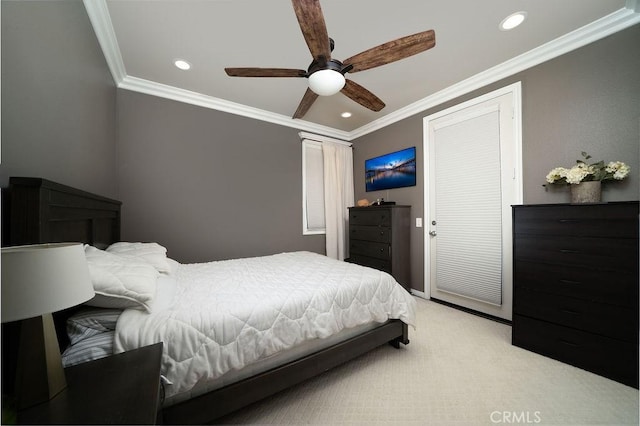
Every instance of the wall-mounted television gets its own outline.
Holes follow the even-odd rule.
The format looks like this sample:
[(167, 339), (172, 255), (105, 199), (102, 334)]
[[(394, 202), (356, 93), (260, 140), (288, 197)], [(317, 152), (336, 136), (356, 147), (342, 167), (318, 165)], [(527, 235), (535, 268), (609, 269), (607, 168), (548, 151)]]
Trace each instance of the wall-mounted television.
[(367, 192), (412, 186), (416, 186), (416, 148), (412, 147), (403, 150), (390, 153), (377, 157), (365, 160), (365, 179)]

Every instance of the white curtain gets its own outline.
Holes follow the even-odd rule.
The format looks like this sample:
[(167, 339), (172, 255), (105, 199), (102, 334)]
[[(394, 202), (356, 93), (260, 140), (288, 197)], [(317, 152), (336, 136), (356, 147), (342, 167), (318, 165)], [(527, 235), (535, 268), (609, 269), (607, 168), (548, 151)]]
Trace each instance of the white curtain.
[(354, 206), (353, 163), (352, 147), (323, 141), (322, 146), (324, 166), (325, 225), (326, 229), (326, 256), (343, 261), (348, 255), (348, 249), (346, 232), (348, 220), (348, 207)]

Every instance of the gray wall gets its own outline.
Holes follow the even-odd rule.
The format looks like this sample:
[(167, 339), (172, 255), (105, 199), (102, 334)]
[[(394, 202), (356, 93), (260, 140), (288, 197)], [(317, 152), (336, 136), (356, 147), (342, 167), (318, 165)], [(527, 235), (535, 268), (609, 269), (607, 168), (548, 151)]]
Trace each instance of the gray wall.
[[(423, 117), (517, 81), (522, 81), (523, 113), (523, 186), (524, 204), (569, 202), (568, 188), (557, 188), (547, 191), (542, 187), (547, 173), (554, 167), (573, 165), (583, 151), (588, 151), (595, 159), (624, 161), (632, 167), (631, 176), (624, 181), (604, 184), (602, 201), (639, 200), (640, 150), (640, 56), (637, 49), (640, 44), (640, 24), (628, 29), (459, 98), (423, 112), (353, 141), (354, 145), (354, 182), (356, 199), (365, 198), (371, 200), (381, 197), (402, 204), (412, 205), (412, 225), (417, 217), (424, 217), (423, 176)], [(417, 146), (418, 186), (370, 193), (365, 193), (364, 174), (364, 160), (369, 158), (410, 146)], [(411, 235), (412, 288), (424, 292), (424, 228), (413, 227)]]
[(306, 250), (325, 253), (324, 236), (302, 236), (302, 185), (301, 144), (297, 130), (247, 118), (124, 90), (118, 90), (118, 119), (117, 172), (123, 209), (123, 238), (132, 241), (157, 241), (168, 248), (169, 255), (182, 262), (191, 262), (262, 255), (295, 250)]
[(0, 168), (0, 187), (6, 187), (10, 176), (32, 176), (45, 178), (110, 197), (117, 197), (115, 173), (116, 97), (115, 85), (90, 23), (82, 2), (78, 0), (66, 1), (39, 1), (21, 2), (1, 1), (2, 95), (2, 152)]

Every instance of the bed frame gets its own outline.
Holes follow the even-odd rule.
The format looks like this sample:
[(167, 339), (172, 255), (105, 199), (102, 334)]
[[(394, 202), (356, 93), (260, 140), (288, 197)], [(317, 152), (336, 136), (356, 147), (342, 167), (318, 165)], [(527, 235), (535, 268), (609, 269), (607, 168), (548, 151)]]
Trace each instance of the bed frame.
[[(3, 198), (3, 245), (12, 245), (75, 241), (90, 244), (102, 248), (120, 240), (120, 212), (121, 202), (93, 194), (43, 179), (11, 177)], [(201, 424), (209, 422), (306, 380), (357, 357), (387, 342), (398, 348), (400, 343), (408, 344), (408, 326), (399, 320), (391, 320), (379, 327), (325, 349), (252, 377), (165, 408), (162, 413), (164, 423), (175, 424)], [(67, 311), (54, 315), (62, 349), (68, 344), (65, 328), (65, 321), (72, 312)]]

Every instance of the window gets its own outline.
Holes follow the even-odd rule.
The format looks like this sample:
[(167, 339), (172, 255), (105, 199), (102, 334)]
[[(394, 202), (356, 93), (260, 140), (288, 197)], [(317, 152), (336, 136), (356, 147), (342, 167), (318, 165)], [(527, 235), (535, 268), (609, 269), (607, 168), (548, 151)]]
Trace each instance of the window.
[[(353, 206), (353, 185), (352, 158), (351, 149), (347, 150), (350, 155), (340, 162), (335, 159), (336, 155), (327, 154), (322, 146), (339, 145), (343, 147), (351, 147), (351, 143), (329, 137), (303, 132), (299, 132), (302, 143), (303, 213), (303, 235), (326, 234), (325, 209), (325, 168), (335, 170), (336, 176), (329, 180), (328, 186), (342, 185), (338, 188), (328, 189), (328, 193), (332, 198), (327, 200), (330, 210), (334, 206), (340, 206), (346, 201), (348, 206)], [(329, 155), (327, 161), (331, 164), (325, 164), (325, 155)], [(330, 149), (326, 151), (330, 153), (336, 150)], [(349, 169), (344, 169), (346, 161)], [(344, 187), (348, 189), (338, 189)]]
[(325, 234), (324, 194), (323, 161), (322, 143), (307, 139), (303, 139), (302, 143), (303, 173), (303, 235)]

